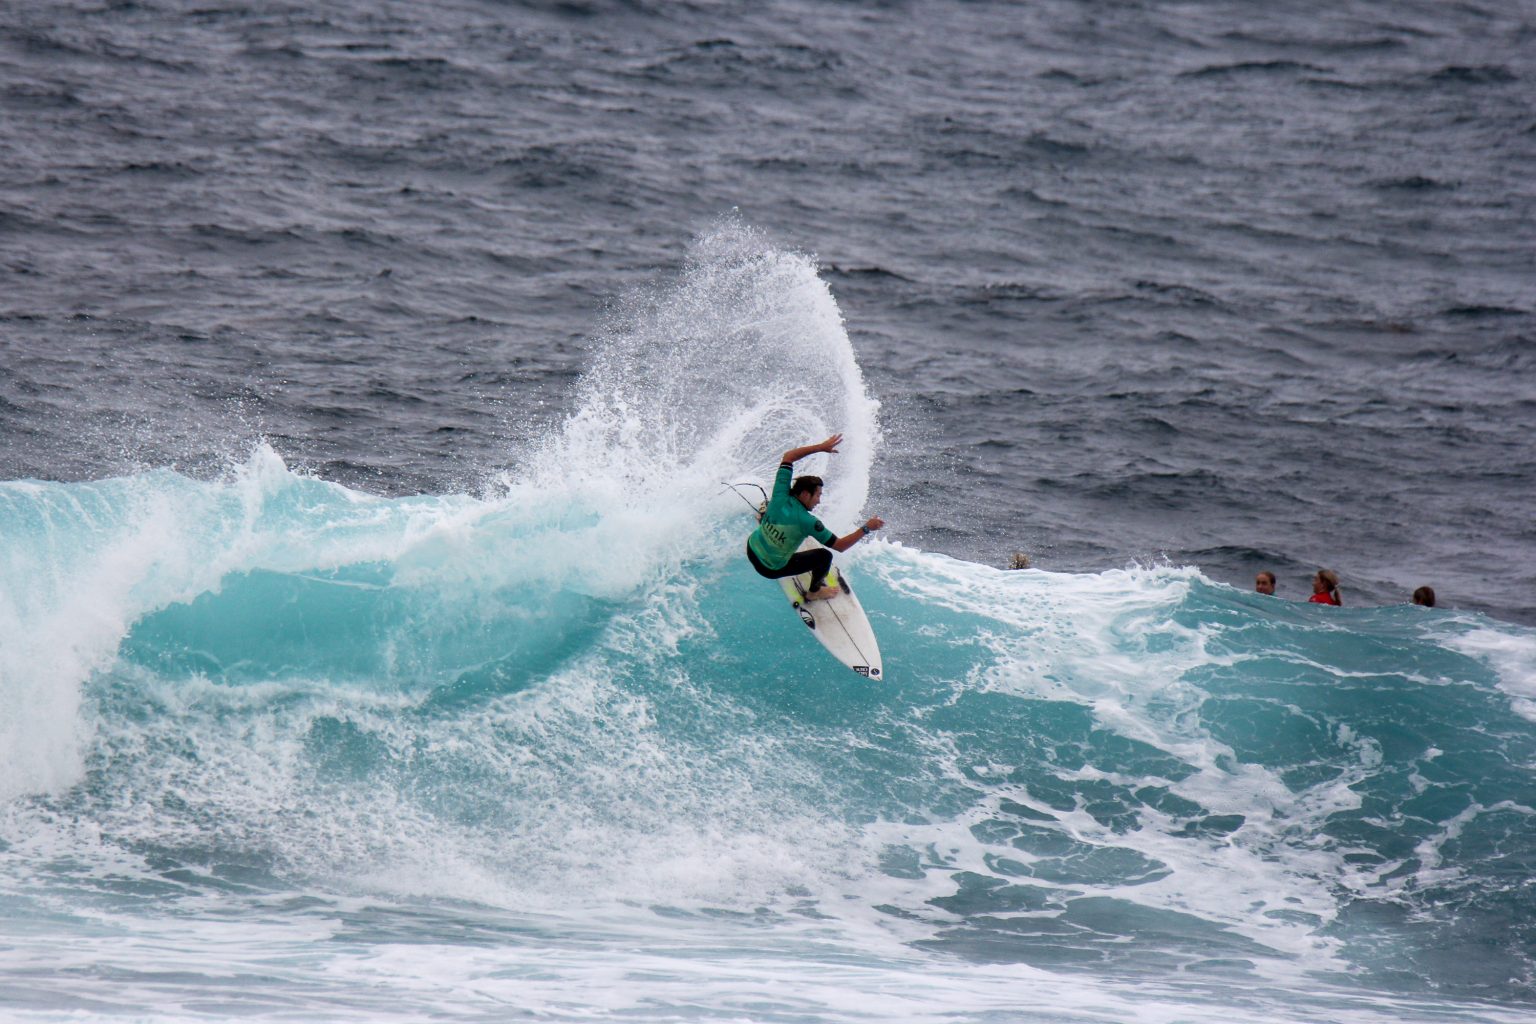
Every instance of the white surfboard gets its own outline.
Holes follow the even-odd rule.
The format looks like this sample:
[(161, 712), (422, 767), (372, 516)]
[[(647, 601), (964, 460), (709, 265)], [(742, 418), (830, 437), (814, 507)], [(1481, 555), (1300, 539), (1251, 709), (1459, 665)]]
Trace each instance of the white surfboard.
[[(802, 621), (833, 655), (859, 675), (875, 680), (883, 679), (880, 652), (872, 629), (860, 602), (854, 594), (842, 569), (834, 564), (825, 585), (837, 585), (840, 591), (835, 597), (811, 601), (804, 599), (811, 573), (779, 579), (782, 589)], [(814, 540), (808, 539), (799, 547), (802, 551), (818, 546)]]

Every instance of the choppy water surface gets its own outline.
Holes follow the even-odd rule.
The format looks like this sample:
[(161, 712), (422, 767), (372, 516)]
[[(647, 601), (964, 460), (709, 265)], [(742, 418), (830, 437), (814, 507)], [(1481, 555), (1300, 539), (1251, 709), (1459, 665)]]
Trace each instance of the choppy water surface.
[[(1536, 8), (1522, 4), (515, 4), (263, 6), (151, 3), (0, 8), (0, 917), (0, 1006), (19, 1019), (1029, 1020), (1519, 1020), (1533, 1001), (1536, 710), (1531, 494)], [(883, 643), (888, 683), (845, 679), (738, 557), (749, 512), (720, 482), (766, 478), (780, 450), (839, 430), (849, 439), (824, 472), (829, 523), (879, 512), (891, 528), (846, 557)], [(1320, 564), (1344, 576), (1344, 610), (1299, 604)], [(1247, 593), (1259, 568), (1280, 574), (1280, 601)], [(1423, 582), (1440, 592), (1434, 611), (1402, 603)], [(1018, 549), (1036, 569), (997, 570)]]

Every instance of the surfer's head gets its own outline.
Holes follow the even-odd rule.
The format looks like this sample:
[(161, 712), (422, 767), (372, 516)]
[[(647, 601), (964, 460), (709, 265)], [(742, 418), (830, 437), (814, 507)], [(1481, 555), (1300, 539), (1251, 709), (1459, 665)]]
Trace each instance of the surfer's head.
[(807, 474), (797, 477), (793, 482), (791, 488), (791, 494), (797, 499), (809, 510), (813, 510), (820, 501), (823, 484), (822, 479), (816, 476)]
[(1330, 596), (1335, 604), (1341, 603), (1341, 596), (1339, 592), (1339, 578), (1336, 572), (1326, 569), (1319, 569), (1313, 579), (1313, 594), (1326, 594)]

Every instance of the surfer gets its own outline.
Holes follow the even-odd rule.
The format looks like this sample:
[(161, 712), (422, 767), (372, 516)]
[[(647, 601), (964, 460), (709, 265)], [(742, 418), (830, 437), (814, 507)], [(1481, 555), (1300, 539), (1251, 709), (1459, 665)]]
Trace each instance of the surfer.
[(1331, 570), (1321, 569), (1313, 576), (1313, 594), (1309, 602), (1335, 606), (1343, 605), (1339, 588), (1339, 579), (1337, 573)]
[[(836, 586), (823, 586), (833, 564), (832, 551), (842, 552), (885, 524), (879, 517), (872, 517), (856, 530), (839, 538), (811, 514), (822, 498), (823, 481), (818, 477), (806, 474), (792, 480), (793, 463), (819, 451), (834, 455), (842, 439), (842, 434), (835, 434), (821, 443), (792, 449), (784, 453), (758, 526), (746, 541), (747, 559), (761, 576), (772, 579), (812, 573), (805, 600), (819, 600), (835, 597), (839, 591)], [(796, 550), (808, 535), (823, 544), (823, 548), (800, 552)]]

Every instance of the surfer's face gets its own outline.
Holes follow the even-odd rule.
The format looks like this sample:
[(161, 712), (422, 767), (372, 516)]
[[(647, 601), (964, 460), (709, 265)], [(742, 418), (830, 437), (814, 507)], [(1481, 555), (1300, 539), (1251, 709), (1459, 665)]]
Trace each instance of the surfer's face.
[(822, 494), (822, 487), (818, 486), (813, 492), (801, 492), (796, 496), (806, 508), (808, 510), (814, 510), (821, 500)]

